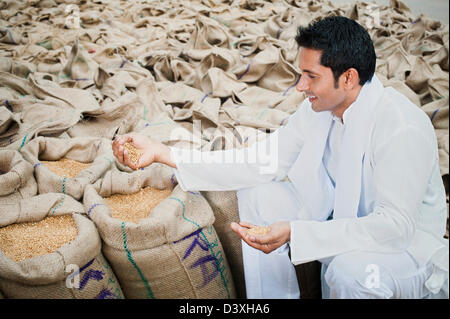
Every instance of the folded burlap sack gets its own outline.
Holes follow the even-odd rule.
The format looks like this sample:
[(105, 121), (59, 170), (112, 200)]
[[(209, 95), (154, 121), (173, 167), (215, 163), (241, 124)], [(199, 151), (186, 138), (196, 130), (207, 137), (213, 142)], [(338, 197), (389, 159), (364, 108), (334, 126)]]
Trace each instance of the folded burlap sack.
[(18, 132), (20, 123), (20, 119), (9, 110), (5, 107), (3, 105), (0, 109), (0, 146), (4, 146), (10, 143), (10, 138)]
[[(51, 192), (61, 192), (80, 200), (83, 195), (85, 185), (95, 182), (110, 169), (113, 162), (113, 156), (111, 146), (111, 141), (106, 139), (89, 137), (83, 137), (67, 139), (61, 138), (39, 137), (29, 142), (21, 151), (25, 159), (34, 166), (34, 171), (38, 187), (38, 193), (41, 194)], [(44, 164), (40, 161), (58, 161), (62, 159), (67, 159), (83, 163), (92, 163), (89, 167), (82, 169), (80, 173), (74, 177), (60, 176), (53, 172)]]
[(16, 151), (2, 149), (4, 150), (0, 150), (0, 204), (6, 204), (15, 203), (19, 201), (33, 196), (37, 194), (37, 184), (33, 174), (33, 165), (26, 161), (20, 153)]
[(72, 198), (71, 196), (60, 193), (47, 193), (45, 194), (32, 196), (26, 199), (22, 199), (12, 203), (4, 203), (0, 204), (0, 208), (2, 212), (0, 216), (0, 228), (14, 223), (33, 222), (41, 220), (47, 216), (57, 216), (61, 213), (65, 213), (69, 212), (81, 214), (84, 213), (84, 209), (81, 203)]
[(89, 217), (93, 220), (99, 230), (103, 243), (103, 252), (117, 275), (126, 298), (235, 298), (235, 290), (229, 266), (222, 246), (213, 225), (214, 215), (208, 203), (200, 193), (184, 192), (176, 185), (169, 197), (163, 200), (152, 210), (147, 218), (140, 219), (137, 223), (125, 221), (112, 217), (110, 209), (103, 198), (115, 193), (130, 194), (138, 188), (149, 186), (161, 189), (174, 187), (169, 178), (161, 179), (165, 174), (165, 167), (150, 167), (132, 174), (116, 171), (108, 173), (105, 179), (94, 184), (86, 186), (83, 201)]
[(134, 127), (144, 115), (145, 106), (139, 99), (135, 93), (128, 92), (128, 93), (121, 96), (116, 101), (110, 101), (108, 100), (103, 103), (101, 112), (94, 115), (85, 116), (83, 120), (69, 128), (67, 132), (72, 137), (86, 137), (91, 136), (100, 137), (108, 139), (112, 139), (117, 134), (124, 134), (133, 131)]
[[(1, 218), (0, 238), (1, 245), (5, 250), (0, 249), (0, 289), (6, 298), (45, 299), (110, 299), (124, 298), (120, 286), (110, 266), (101, 253), (101, 240), (93, 222), (79, 213), (84, 213), (82, 204), (66, 195), (51, 193), (43, 195), (39, 195), (12, 205), (0, 205), (1, 216), (8, 216), (12, 218)], [(76, 229), (76, 234), (73, 240), (65, 243), (54, 251), (42, 254), (39, 250), (43, 245), (39, 230), (26, 222), (35, 222), (48, 221), (50, 217), (59, 218), (63, 216), (72, 216)], [(12, 226), (20, 227), (21, 232), (28, 242), (23, 244), (27, 250), (24, 255), (16, 256), (6, 255), (6, 251), (15, 255), (18, 252), (10, 252), (7, 246), (11, 236), (8, 231)], [(54, 224), (48, 223), (48, 231), (51, 232)], [(57, 223), (67, 223), (58, 219)], [(15, 241), (20, 239), (15, 237)], [(52, 240), (56, 240), (55, 236)]]

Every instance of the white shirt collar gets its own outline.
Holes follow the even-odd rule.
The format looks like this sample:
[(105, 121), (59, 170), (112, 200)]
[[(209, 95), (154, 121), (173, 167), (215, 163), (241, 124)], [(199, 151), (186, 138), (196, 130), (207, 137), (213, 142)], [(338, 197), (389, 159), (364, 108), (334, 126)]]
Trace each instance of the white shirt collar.
[(367, 98), (371, 94), (367, 94), (372, 90), (379, 90), (379, 84), (373, 82), (379, 82), (378, 78), (374, 74), (372, 78), (372, 79), (364, 84), (355, 100), (344, 112), (342, 116), (342, 120), (338, 117), (333, 114), (332, 115), (333, 119), (343, 125), (345, 125), (350, 120), (352, 112), (355, 108), (355, 105), (362, 103), (366, 103)]

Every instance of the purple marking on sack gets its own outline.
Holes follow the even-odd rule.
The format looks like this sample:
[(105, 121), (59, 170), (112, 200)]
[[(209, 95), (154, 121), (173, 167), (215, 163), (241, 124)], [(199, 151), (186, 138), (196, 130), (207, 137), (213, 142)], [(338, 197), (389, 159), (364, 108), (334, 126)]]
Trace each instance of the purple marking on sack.
[(17, 44), (14, 40), (11, 32), (8, 27), (7, 30), (7, 31), (10, 38), (12, 42), (12, 44), (17, 45)]
[(170, 178), (172, 184), (175, 185), (176, 183), (175, 178), (175, 174), (172, 174), (172, 176)]
[(35, 164), (34, 165), (34, 169), (37, 169), (35, 168), (39, 166), (43, 164), (39, 162)]
[(185, 252), (185, 254), (183, 258), (183, 260), (187, 258), (191, 253), (193, 249), (197, 246), (199, 246), (202, 250), (207, 251), (209, 250), (209, 246), (207, 242), (202, 238), (200, 237), (201, 229), (199, 229), (194, 232), (178, 241), (174, 242), (175, 243), (179, 243), (177, 242), (183, 241), (191, 237), (195, 236), (194, 240), (192, 242), (188, 248)]
[(434, 118), (437, 113), (440, 109), (441, 108), (439, 108), (435, 110), (432, 115), (430, 119), (432, 122)]
[(8, 100), (5, 100), (6, 107), (12, 112), (13, 112), (13, 109)]
[(94, 259), (91, 260), (77, 271), (73, 272), (74, 273), (69, 274), (68, 278), (70, 278), (74, 276), (79, 274), (92, 264), (94, 261)]
[(93, 263), (95, 259), (90, 260), (87, 264), (86, 264), (82, 267), (80, 268), (79, 272), (81, 273), (83, 271)]
[(208, 96), (212, 94), (212, 92), (207, 93), (201, 100), (201, 103), (203, 103), (203, 102)]
[(295, 83), (296, 84), (294, 84), (288, 88), (283, 92), (282, 96), (285, 96), (286, 94), (289, 90), (297, 85), (300, 79), (301, 75), (299, 75)]
[(118, 297), (108, 289), (107, 288), (103, 288), (99, 293), (94, 299), (115, 299)]
[(120, 66), (121, 69), (126, 63), (127, 62), (129, 61), (126, 59), (124, 60), (123, 60)]
[[(205, 286), (215, 278), (218, 274), (219, 273), (217, 261), (215, 257), (211, 255), (207, 255), (198, 259), (195, 263), (190, 266), (191, 269), (193, 269), (199, 266), (200, 266), (202, 274), (203, 280), (203, 281), (202, 285), (197, 288), (202, 288)], [(205, 264), (209, 262), (212, 262), (214, 268), (213, 272), (208, 272), (208, 270)]]
[(102, 280), (105, 273), (104, 272), (99, 270), (89, 269), (83, 276), (82, 280), (80, 282), (80, 287), (77, 289), (81, 290), (84, 289), (84, 288), (89, 280), (92, 279), (98, 281)]
[(281, 33), (281, 29), (278, 29), (276, 35), (276, 39), (279, 39), (279, 37)]
[(98, 203), (93, 205), (89, 208), (89, 209), (87, 213), (87, 214), (89, 217), (92, 210), (93, 209), (98, 206), (103, 205), (103, 204)]
[(72, 80), (79, 81), (88, 81), (91, 79), (85, 78), (76, 78)]
[(195, 195), (201, 195), (201, 193), (199, 192), (188, 191), (188, 193)]
[(280, 123), (280, 126), (284, 125), (282, 124), (289, 118), (284, 118)]
[(251, 64), (250, 62), (247, 66), (246, 70), (237, 78), (239, 80), (250, 70)]

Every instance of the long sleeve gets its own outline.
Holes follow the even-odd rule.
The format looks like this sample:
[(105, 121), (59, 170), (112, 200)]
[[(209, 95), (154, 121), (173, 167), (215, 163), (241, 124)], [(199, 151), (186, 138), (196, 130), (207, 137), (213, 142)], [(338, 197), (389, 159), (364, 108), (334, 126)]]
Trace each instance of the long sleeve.
[(366, 216), (358, 218), (344, 218), (322, 222), (312, 221), (291, 221), (291, 260), (295, 264), (321, 259), (356, 250), (390, 253), (400, 252), (408, 248), (416, 231), (416, 225), (420, 207), (428, 186), (432, 170), (436, 160), (434, 145), (430, 138), (417, 128), (412, 126), (406, 126), (399, 130), (385, 142), (374, 148), (373, 157), (373, 179), (375, 186), (375, 203), (373, 211)]
[(183, 190), (208, 191), (215, 191), (236, 190), (275, 180), (282, 180), (286, 175), (287, 171), (298, 156), (303, 144), (303, 137), (301, 132), (302, 104), (297, 111), (290, 117), (288, 123), (269, 135), (265, 140), (256, 142), (247, 148), (205, 152), (171, 147), (171, 156), (178, 168), (174, 170), (177, 179)]

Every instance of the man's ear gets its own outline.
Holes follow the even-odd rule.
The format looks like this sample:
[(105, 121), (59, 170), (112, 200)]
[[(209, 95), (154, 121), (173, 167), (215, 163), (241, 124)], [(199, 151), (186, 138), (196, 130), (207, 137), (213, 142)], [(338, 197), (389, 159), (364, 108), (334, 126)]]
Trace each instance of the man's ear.
[(360, 85), (359, 73), (358, 72), (355, 68), (350, 68), (343, 73), (344, 79), (344, 88), (350, 90)]

